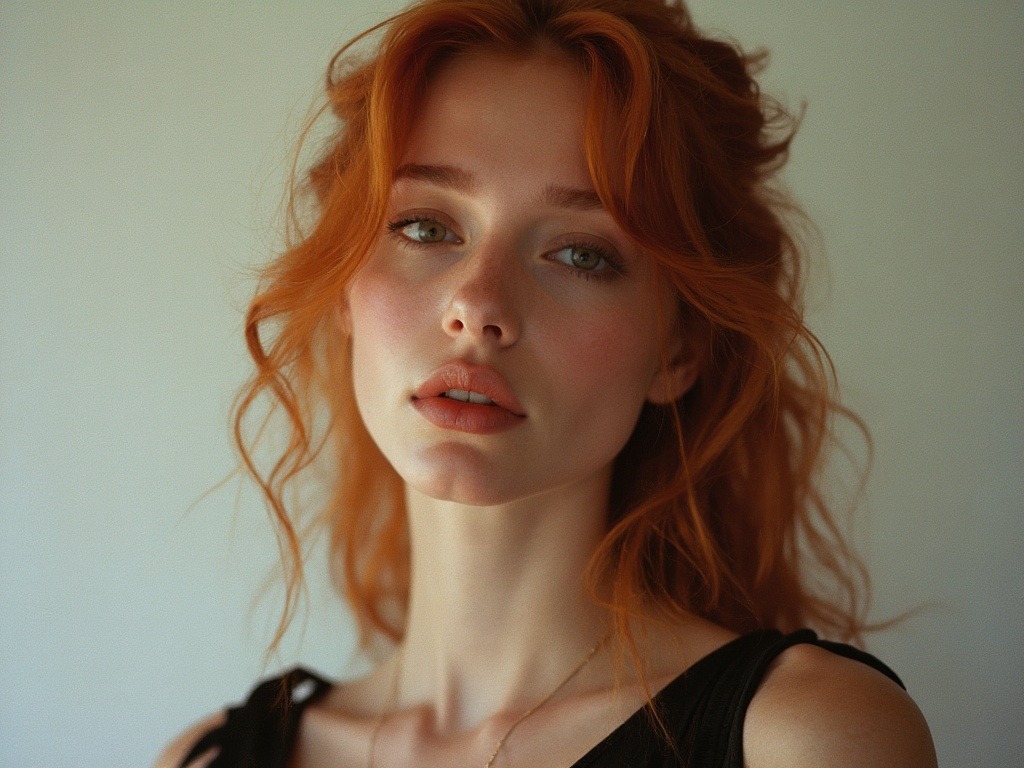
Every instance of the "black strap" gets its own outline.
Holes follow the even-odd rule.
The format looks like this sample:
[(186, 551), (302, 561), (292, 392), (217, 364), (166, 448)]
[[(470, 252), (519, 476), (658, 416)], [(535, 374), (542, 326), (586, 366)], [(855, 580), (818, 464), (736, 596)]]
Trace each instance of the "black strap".
[(329, 689), (330, 682), (305, 669), (298, 667), (280, 676), (264, 680), (253, 691), (244, 705), (227, 709), (225, 722), (219, 727), (207, 733), (194, 745), (180, 765), (184, 768), (192, 761), (214, 746), (220, 750), (208, 768), (284, 768), (293, 748), (301, 715), (305, 707)]
[[(661, 698), (668, 721), (678, 723), (682, 728), (680, 748), (688, 766), (711, 766), (727, 768), (743, 768), (742, 732), (746, 711), (771, 662), (788, 647), (805, 642), (872, 666), (905, 688), (898, 676), (874, 656), (846, 644), (818, 639), (815, 631), (804, 629), (785, 635), (777, 630), (759, 630), (735, 639), (697, 664), (668, 687)], [(243, 706), (228, 709), (225, 724), (204, 735), (192, 748), (180, 768), (215, 746), (221, 750), (208, 768), (284, 768), (293, 749), (303, 708), (326, 692), (332, 683), (300, 667), (259, 683)], [(645, 755), (642, 764), (657, 752), (654, 730), (634, 716), (617, 734), (618, 738), (603, 743), (586, 765), (601, 766), (617, 749)], [(657, 765), (679, 765), (663, 751)]]
[(744, 644), (727, 668), (723, 669), (712, 689), (707, 692), (694, 723), (695, 729), (691, 752), (691, 766), (722, 766), (726, 768), (743, 768), (743, 726), (748, 707), (768, 668), (774, 659), (791, 646), (802, 643), (810, 643), (834, 653), (865, 663), (886, 675), (905, 688), (899, 677), (887, 666), (872, 655), (846, 644), (819, 639), (813, 630), (803, 629), (784, 635), (777, 630), (761, 630), (744, 637)]

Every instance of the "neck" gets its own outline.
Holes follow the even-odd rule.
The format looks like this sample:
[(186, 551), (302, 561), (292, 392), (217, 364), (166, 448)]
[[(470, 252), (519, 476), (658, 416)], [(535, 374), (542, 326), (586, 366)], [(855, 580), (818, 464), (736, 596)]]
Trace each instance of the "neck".
[(432, 499), (409, 489), (407, 495), (412, 551), (412, 581), (406, 634), (403, 644), (399, 707), (420, 707), (428, 712), (436, 733), (464, 731), (478, 727), (489, 718), (527, 710), (560, 685), (607, 630), (604, 614), (585, 593), (583, 571), (605, 531), (607, 476), (591, 482), (495, 507), (470, 506)]

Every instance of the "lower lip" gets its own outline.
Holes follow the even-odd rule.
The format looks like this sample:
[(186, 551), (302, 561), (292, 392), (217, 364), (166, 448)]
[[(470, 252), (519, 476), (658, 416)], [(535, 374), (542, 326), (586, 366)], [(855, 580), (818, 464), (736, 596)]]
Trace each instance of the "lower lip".
[(474, 434), (492, 434), (510, 429), (521, 423), (525, 418), (497, 405), (487, 405), (461, 401), (445, 397), (436, 396), (422, 399), (413, 398), (412, 403), (413, 407), (430, 422), (439, 427)]

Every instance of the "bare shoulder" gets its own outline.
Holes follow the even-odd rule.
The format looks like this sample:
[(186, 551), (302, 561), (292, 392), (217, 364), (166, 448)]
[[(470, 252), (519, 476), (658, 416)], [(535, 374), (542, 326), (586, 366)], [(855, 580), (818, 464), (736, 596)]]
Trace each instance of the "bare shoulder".
[[(170, 743), (159, 756), (154, 764), (154, 768), (181, 768), (182, 761), (195, 744), (205, 733), (218, 727), (224, 723), (226, 715), (222, 712), (218, 712), (192, 725)], [(211, 749), (188, 764), (187, 768), (205, 768), (216, 755), (216, 749)]]
[(922, 713), (907, 693), (887, 676), (867, 665), (809, 644), (798, 644), (784, 651), (769, 668), (748, 709), (743, 731), (744, 761), (747, 768), (796, 768), (825, 765), (841, 768), (935, 768), (937, 760), (930, 732)]

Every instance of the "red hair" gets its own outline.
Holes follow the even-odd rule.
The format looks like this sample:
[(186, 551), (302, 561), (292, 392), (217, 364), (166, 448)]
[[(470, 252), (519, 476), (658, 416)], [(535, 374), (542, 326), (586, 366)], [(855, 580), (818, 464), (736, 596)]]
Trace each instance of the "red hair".
[[(762, 94), (754, 78), (765, 57), (700, 34), (682, 5), (648, 0), (426, 0), (357, 37), (335, 56), (328, 71), (327, 96), (338, 126), (300, 188), (292, 191), (290, 248), (267, 268), (246, 319), (246, 338), (257, 370), (236, 404), (235, 433), (245, 465), (261, 486), (278, 525), (288, 593), (274, 648), (291, 619), (302, 580), (302, 539), (316, 528), (329, 530), (333, 577), (354, 612), (364, 650), (379, 633), (400, 640), (409, 592), (409, 544), (402, 480), (377, 448), (356, 411), (350, 368), (350, 344), (335, 320), (334, 307), (382, 230), (391, 181), (411, 125), (407, 105), (418, 103), (435, 68), (461, 53), (482, 48), (523, 55), (553, 47), (575, 60), (589, 85), (585, 149), (594, 188), (621, 229), (650, 257), (656, 278), (675, 287), (676, 315), (702, 368), (694, 386), (669, 407), (646, 403), (629, 440), (615, 461), (607, 532), (586, 571), (593, 598), (611, 610), (620, 641), (639, 660), (629, 621), (640, 615), (668, 621), (692, 612), (739, 633), (766, 626), (787, 630), (807, 625), (844, 640), (858, 640), (865, 624), (867, 573), (846, 543), (819, 485), (836, 415), (850, 419), (867, 438), (862, 422), (838, 403), (831, 360), (801, 317), (805, 219), (773, 180), (785, 160), (798, 120)], [(254, 402), (267, 393), (288, 418), (290, 440), (269, 472), (259, 470), (244, 426)], [(329, 495), (316, 516), (299, 523), (286, 502), (285, 488), (316, 461), (327, 462)], [(384, 35), (370, 58), (355, 58), (350, 47), (378, 30)], [(308, 217), (295, 212), (296, 193), (309, 192)]]

